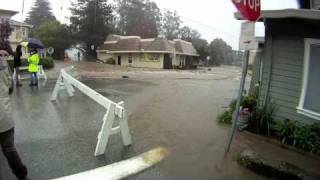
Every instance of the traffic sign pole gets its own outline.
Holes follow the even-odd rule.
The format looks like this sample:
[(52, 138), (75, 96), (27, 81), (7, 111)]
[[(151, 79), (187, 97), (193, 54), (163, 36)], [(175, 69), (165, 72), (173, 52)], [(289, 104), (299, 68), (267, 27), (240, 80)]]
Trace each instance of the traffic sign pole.
[(242, 78), (240, 84), (239, 92), (238, 93), (236, 107), (234, 113), (233, 111), (232, 123), (232, 127), (229, 135), (225, 152), (229, 152), (231, 145), (231, 144), (233, 140), (236, 129), (237, 121), (239, 116), (240, 104), (242, 96), (243, 91), (244, 89), (245, 81), (247, 73), (247, 70), (249, 58), (249, 50), (245, 51), (243, 64), (242, 65)]
[[(236, 130), (237, 122), (239, 115), (240, 105), (245, 83), (247, 72), (249, 57), (249, 49), (247, 45), (246, 47), (244, 56), (244, 60), (242, 66), (242, 77), (240, 82), (240, 86), (237, 99), (236, 107), (234, 112), (233, 113), (232, 122), (232, 126), (227, 142), (225, 153), (228, 153), (230, 149), (234, 136)], [(243, 18), (248, 20), (249, 21), (255, 22), (260, 18), (261, 14), (261, 5), (260, 0), (232, 0), (232, 1), (236, 7), (243, 17)]]

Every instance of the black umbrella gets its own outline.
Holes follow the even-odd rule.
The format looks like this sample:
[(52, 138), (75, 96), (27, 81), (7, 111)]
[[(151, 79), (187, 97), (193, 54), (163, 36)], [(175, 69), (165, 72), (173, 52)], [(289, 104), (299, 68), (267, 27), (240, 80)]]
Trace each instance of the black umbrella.
[(29, 38), (28, 42), (22, 42), (21, 45), (26, 46), (29, 48), (43, 49), (44, 47), (44, 46), (40, 40), (33, 38)]

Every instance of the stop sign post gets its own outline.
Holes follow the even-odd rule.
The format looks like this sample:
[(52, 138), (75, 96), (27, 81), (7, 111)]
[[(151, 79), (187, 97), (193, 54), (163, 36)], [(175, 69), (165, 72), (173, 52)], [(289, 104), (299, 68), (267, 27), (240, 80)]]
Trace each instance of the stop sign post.
[[(240, 112), (239, 114), (240, 106), (240, 101), (242, 96), (246, 78), (248, 65), (249, 57), (249, 52), (248, 48), (245, 52), (245, 54), (244, 61), (242, 65), (243, 70), (242, 71), (242, 77), (240, 82), (240, 86), (237, 99), (235, 110), (232, 116), (232, 126), (227, 142), (226, 150), (225, 153), (229, 152), (232, 141), (236, 130), (237, 122)], [(232, 0), (232, 1), (240, 13), (243, 17), (245, 19), (252, 22), (256, 22), (260, 17), (261, 13), (261, 7), (260, 0)]]
[(249, 21), (256, 21), (260, 18), (261, 12), (261, 4), (260, 0), (232, 0), (232, 1), (242, 16)]

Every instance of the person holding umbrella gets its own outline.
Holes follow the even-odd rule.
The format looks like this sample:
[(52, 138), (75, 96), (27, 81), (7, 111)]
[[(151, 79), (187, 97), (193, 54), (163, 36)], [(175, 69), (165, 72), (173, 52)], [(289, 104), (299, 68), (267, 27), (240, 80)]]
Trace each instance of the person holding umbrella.
[(30, 74), (30, 86), (38, 86), (38, 78), (37, 74), (39, 69), (38, 66), (38, 65), (40, 61), (40, 57), (37, 51), (37, 49), (33, 48), (32, 48), (30, 53), (30, 57), (28, 59), (29, 67), (28, 65), (28, 70)]
[(22, 42), (21, 45), (27, 47), (31, 50), (30, 53), (30, 55), (28, 59), (29, 67), (28, 65), (28, 70), (30, 74), (30, 86), (38, 86), (38, 78), (37, 74), (39, 69), (38, 66), (38, 65), (40, 61), (40, 56), (38, 53), (37, 49), (43, 49), (44, 47), (41, 41), (37, 39), (32, 38), (28, 38), (30, 39), (26, 42)]
[(23, 46), (19, 45), (16, 47), (16, 51), (14, 55), (14, 61), (15, 75), (16, 85), (17, 87), (22, 86), (20, 83), (19, 79), (18, 75), (19, 77), (19, 68), (21, 65), (22, 48), (22, 47)]

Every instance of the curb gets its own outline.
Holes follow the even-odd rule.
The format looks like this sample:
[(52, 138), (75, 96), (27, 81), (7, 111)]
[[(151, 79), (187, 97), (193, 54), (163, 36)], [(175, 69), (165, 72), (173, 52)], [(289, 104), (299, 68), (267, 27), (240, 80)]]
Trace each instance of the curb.
[(266, 142), (269, 143), (279, 146), (282, 148), (290, 150), (303, 155), (308, 156), (311, 158), (316, 159), (320, 161), (320, 157), (309, 152), (295, 148), (295, 147), (284, 144), (277, 140), (270, 138), (266, 137), (256, 134), (253, 133), (248, 131), (242, 131), (244, 132), (239, 132), (250, 136), (253, 136), (258, 139)]

